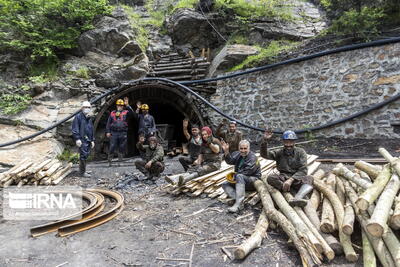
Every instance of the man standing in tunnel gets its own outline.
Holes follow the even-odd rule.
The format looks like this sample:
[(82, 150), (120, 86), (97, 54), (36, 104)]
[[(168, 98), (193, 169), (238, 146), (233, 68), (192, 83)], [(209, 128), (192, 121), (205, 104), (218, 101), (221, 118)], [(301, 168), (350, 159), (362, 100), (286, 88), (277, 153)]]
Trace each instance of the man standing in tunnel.
[(239, 144), (242, 139), (242, 132), (238, 130), (237, 129), (237, 125), (236, 121), (230, 121), (228, 125), (228, 129), (225, 131), (222, 130), (225, 124), (224, 122), (219, 124), (217, 128), (216, 133), (217, 137), (223, 140), (227, 143), (229, 144), (229, 152), (231, 153), (235, 151), (238, 151)]
[(188, 130), (189, 120), (184, 118), (183, 123), (183, 131), (184, 135), (189, 143), (188, 146), (189, 154), (190, 155), (186, 156), (179, 157), (179, 161), (183, 167), (185, 171), (185, 173), (197, 158), (199, 156), (202, 143), (202, 138), (200, 135), (200, 129), (198, 125), (192, 124), (191, 127), (191, 134), (189, 134)]
[(165, 167), (163, 162), (164, 152), (163, 148), (158, 142), (157, 137), (153, 136), (149, 137), (148, 142), (150, 143), (147, 145), (144, 144), (145, 140), (145, 136), (140, 136), (137, 144), (137, 148), (143, 153), (143, 159), (140, 159), (134, 162), (137, 169), (145, 175), (146, 175), (147, 179), (153, 179), (153, 180), (157, 179), (164, 170)]
[(267, 181), (272, 186), (281, 191), (288, 192), (294, 187), (298, 190), (293, 200), (289, 201), (290, 206), (296, 206), (303, 207), (307, 205), (306, 195), (313, 190), (313, 177), (307, 174), (307, 155), (303, 148), (295, 147), (295, 142), (297, 138), (296, 134), (292, 131), (288, 130), (283, 133), (282, 138), (284, 147), (281, 149), (272, 151), (268, 151), (268, 140), (270, 140), (273, 135), (271, 131), (267, 130), (264, 135), (263, 141), (261, 145), (260, 153), (262, 157), (266, 159), (275, 160), (279, 174), (272, 174), (268, 176)]
[[(139, 126), (138, 135), (144, 135), (145, 139), (147, 140), (150, 136), (154, 136), (156, 133), (156, 128), (155, 121), (153, 116), (149, 114), (149, 106), (146, 104), (140, 104), (140, 102), (137, 103), (137, 108), (136, 113), (134, 113), (135, 118), (139, 121)], [(141, 109), (142, 113), (139, 113)]]
[(91, 105), (87, 100), (82, 103), (81, 111), (74, 118), (72, 124), (72, 134), (75, 141), (76, 145), (79, 149), (79, 172), (80, 176), (85, 177), (91, 177), (86, 171), (86, 161), (90, 154), (91, 149), (95, 147), (94, 138), (94, 129), (92, 120), (89, 114), (91, 110)]
[[(106, 129), (106, 137), (111, 138), (110, 145), (108, 159), (109, 166), (112, 166), (112, 160), (115, 150), (118, 149), (118, 158), (121, 163), (123, 157), (126, 150), (127, 139), (128, 125), (129, 118), (134, 114), (133, 109), (129, 105), (129, 98), (125, 96), (124, 100), (120, 99), (116, 100), (116, 105), (117, 109), (111, 112), (107, 122)], [(123, 109), (126, 105), (127, 109)]]

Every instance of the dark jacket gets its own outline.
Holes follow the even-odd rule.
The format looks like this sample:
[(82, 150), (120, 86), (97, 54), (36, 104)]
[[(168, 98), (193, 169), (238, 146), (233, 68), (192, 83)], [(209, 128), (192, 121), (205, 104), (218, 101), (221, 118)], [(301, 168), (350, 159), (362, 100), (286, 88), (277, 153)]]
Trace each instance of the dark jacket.
[(139, 142), (136, 145), (137, 148), (142, 152), (143, 152), (143, 159), (147, 162), (151, 160), (153, 162), (163, 162), (164, 151), (163, 147), (159, 144), (158, 143), (155, 149), (151, 149), (149, 145), (145, 145)]
[(138, 134), (143, 134), (147, 136), (151, 134), (149, 133), (154, 133), (156, 132), (156, 128), (155, 121), (153, 116), (149, 114), (146, 115), (142, 114), (133, 113), (135, 117), (139, 122), (139, 127)]
[(201, 148), (203, 142), (201, 137), (201, 135), (198, 143), (196, 143), (195, 139), (192, 135), (189, 141), (188, 148), (190, 157), (195, 159), (199, 156)]
[(221, 137), (225, 142), (229, 144), (229, 152), (231, 153), (239, 150), (239, 144), (242, 139), (242, 132), (238, 130), (237, 130), (233, 133), (232, 133), (228, 131), (222, 131), (219, 127), (217, 131), (217, 135), (220, 139)]
[(128, 123), (129, 119), (133, 114), (134, 113), (131, 107), (127, 105), (127, 109), (123, 110), (119, 112), (119, 116), (117, 116), (118, 112), (118, 111), (115, 110), (111, 112), (106, 125), (106, 133), (111, 133), (112, 131), (119, 132), (127, 132), (128, 130)]
[(257, 157), (254, 152), (250, 151), (248, 155), (244, 158), (241, 156), (239, 151), (235, 151), (235, 152), (227, 154), (225, 157), (226, 164), (235, 165), (234, 170), (236, 173), (259, 178), (261, 177), (261, 170), (259, 162)]
[(268, 144), (264, 141), (261, 145), (260, 153), (262, 157), (266, 159), (275, 160), (277, 165), (277, 168), (280, 173), (284, 175), (290, 176), (295, 179), (300, 179), (307, 175), (307, 155), (304, 149), (298, 147), (294, 147), (293, 155), (288, 155), (285, 153), (283, 148), (272, 151), (268, 151)]
[(79, 112), (74, 118), (72, 124), (72, 134), (75, 141), (77, 140), (81, 140), (82, 142), (87, 141), (85, 142), (90, 142), (94, 141), (94, 129), (92, 120), (90, 117), (86, 117), (83, 113), (84, 112)]

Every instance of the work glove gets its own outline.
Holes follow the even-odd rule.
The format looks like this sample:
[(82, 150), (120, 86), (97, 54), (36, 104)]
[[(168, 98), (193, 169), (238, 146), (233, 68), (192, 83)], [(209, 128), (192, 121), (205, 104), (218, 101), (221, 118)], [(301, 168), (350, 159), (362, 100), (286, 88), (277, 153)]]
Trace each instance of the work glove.
[(80, 140), (76, 140), (76, 145), (77, 147), (81, 147), (82, 145), (82, 141)]
[(93, 140), (91, 143), (91, 148), (94, 148), (95, 146), (95, 142)]

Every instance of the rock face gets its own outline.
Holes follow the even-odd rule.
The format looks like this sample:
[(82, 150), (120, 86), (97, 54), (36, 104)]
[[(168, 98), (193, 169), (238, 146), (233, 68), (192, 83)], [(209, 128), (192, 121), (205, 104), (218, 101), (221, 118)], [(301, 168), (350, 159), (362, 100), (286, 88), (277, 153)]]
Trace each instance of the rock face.
[(215, 57), (210, 65), (209, 72), (208, 76), (211, 77), (219, 74), (225, 70), (229, 69), (238, 64), (251, 55), (255, 55), (259, 53), (259, 51), (256, 47), (245, 45), (235, 44), (237, 45), (226, 45)]
[[(229, 115), (251, 125), (263, 128), (267, 124), (274, 129), (303, 129), (309, 127), (319, 126), (351, 115), (383, 101), (400, 93), (400, 43), (334, 54), (246, 75), (219, 81), (216, 94), (212, 96), (212, 103)], [(400, 103), (396, 101), (388, 105), (347, 122), (315, 132), (315, 136), (357, 138), (399, 138)], [(248, 134), (248, 138), (255, 138), (260, 133), (243, 129)], [(210, 118), (216, 119), (215, 125), (221, 117), (211, 111)]]
[[(0, 149), (0, 165), (15, 165), (25, 158), (34, 159), (39, 161), (45, 158), (53, 158), (60, 154), (64, 148), (62, 144), (54, 139), (52, 139), (50, 134), (46, 134), (36, 138), (31, 141), (27, 141)], [(17, 139), (27, 136), (36, 132), (36, 130), (23, 126), (12, 126), (8, 125), (0, 124), (0, 143), (3, 143)]]

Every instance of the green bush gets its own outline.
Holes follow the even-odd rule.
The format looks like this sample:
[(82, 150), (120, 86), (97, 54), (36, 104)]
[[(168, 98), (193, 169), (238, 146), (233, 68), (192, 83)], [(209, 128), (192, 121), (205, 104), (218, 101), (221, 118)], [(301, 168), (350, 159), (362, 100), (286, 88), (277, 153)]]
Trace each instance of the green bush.
[(128, 15), (131, 23), (130, 23), (132, 28), (135, 32), (136, 34), (136, 38), (135, 36), (136, 41), (144, 53), (149, 45), (149, 33), (147, 29), (145, 28), (146, 24), (146, 22), (141, 18), (140, 14), (136, 13), (130, 6), (123, 5), (123, 7), (125, 11)]
[(80, 67), (75, 73), (78, 78), (88, 79), (90, 78), (89, 69), (86, 67)]
[(0, 95), (0, 110), (5, 114), (9, 115), (13, 115), (18, 113), (26, 109), (29, 105), (32, 98), (29, 94), (25, 94), (23, 95), (15, 93), (14, 94), (8, 93)]
[(39, 60), (51, 58), (57, 58), (57, 53), (61, 50), (73, 48), (77, 46), (77, 39), (82, 32), (92, 28), (93, 19), (98, 15), (109, 13), (111, 9), (108, 5), (106, 0), (17, 0), (0, 0), (0, 49), (5, 50), (12, 50), (21, 52), (33, 60)]
[(71, 162), (75, 164), (79, 162), (79, 153), (75, 153), (70, 150), (71, 149), (65, 148), (62, 153), (57, 156), (57, 159), (64, 161)]

